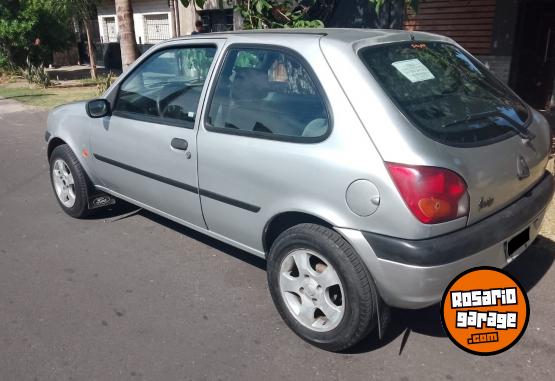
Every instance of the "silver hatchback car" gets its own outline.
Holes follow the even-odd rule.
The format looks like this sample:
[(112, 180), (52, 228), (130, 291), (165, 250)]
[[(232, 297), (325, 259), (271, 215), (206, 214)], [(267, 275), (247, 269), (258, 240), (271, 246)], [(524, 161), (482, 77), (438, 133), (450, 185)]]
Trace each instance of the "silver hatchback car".
[(50, 112), (46, 137), (53, 189), (63, 210), (73, 217), (83, 217), (119, 198), (266, 259), (269, 289), (278, 311), (291, 329), (308, 342), (328, 350), (343, 350), (357, 343), (376, 327), (382, 336), (388, 319), (389, 306), (416, 309), (437, 303), (450, 280), (464, 270), (481, 265), (505, 267), (535, 240), (554, 190), (553, 177), (546, 172), (550, 138), (549, 124), (452, 39), (432, 34), (402, 31), (321, 29), (206, 34), (166, 41), (151, 48), (98, 99), (61, 106)]

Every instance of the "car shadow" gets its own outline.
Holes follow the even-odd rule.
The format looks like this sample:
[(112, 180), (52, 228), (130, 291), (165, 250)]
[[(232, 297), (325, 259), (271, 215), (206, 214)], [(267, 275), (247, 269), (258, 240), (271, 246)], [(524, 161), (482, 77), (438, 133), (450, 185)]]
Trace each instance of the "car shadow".
[(113, 222), (121, 220), (138, 214), (170, 229), (187, 236), (213, 248), (262, 270), (266, 270), (266, 260), (210, 237), (173, 221), (125, 201), (118, 199), (114, 205), (102, 208), (87, 218), (92, 220), (103, 219)]
[[(420, 310), (391, 309), (390, 321), (383, 338), (379, 339), (377, 329), (363, 341), (342, 353), (351, 354), (360, 354), (374, 351), (390, 344), (403, 335), (398, 352), (400, 356), (410, 339), (412, 333), (441, 338), (446, 336), (442, 326), (440, 315), (440, 303)], [(251, 265), (261, 270), (266, 270), (266, 263), (264, 259), (210, 237), (151, 212), (119, 200), (116, 204), (109, 208), (104, 208), (93, 218), (108, 218), (114, 221), (138, 214), (177, 232), (185, 235), (202, 243)], [(550, 268), (555, 260), (555, 241), (540, 235), (533, 244), (521, 255), (504, 269), (515, 277), (528, 293), (540, 281)]]
[[(446, 337), (441, 321), (439, 303), (424, 309), (414, 310), (392, 309), (390, 322), (383, 338), (379, 339), (376, 331), (367, 338), (344, 353), (359, 354), (373, 351), (389, 344), (403, 334), (398, 354), (401, 355), (410, 338), (411, 333), (435, 337)], [(505, 270), (516, 278), (527, 292), (534, 288), (552, 266), (555, 259), (555, 241), (540, 235), (533, 244), (526, 251), (507, 266)]]
[(243, 250), (239, 249), (213, 238), (165, 218), (149, 211), (141, 209), (139, 214), (151, 220), (179, 233), (187, 236), (204, 244), (242, 261), (260, 269), (266, 271), (266, 260), (249, 253)]

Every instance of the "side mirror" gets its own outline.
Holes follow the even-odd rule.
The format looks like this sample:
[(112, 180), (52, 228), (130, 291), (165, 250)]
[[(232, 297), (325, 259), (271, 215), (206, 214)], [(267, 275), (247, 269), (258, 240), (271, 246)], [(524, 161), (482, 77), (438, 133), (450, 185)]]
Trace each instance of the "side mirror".
[(88, 116), (92, 118), (101, 118), (110, 115), (111, 110), (110, 109), (110, 103), (105, 99), (94, 99), (86, 103), (86, 111)]

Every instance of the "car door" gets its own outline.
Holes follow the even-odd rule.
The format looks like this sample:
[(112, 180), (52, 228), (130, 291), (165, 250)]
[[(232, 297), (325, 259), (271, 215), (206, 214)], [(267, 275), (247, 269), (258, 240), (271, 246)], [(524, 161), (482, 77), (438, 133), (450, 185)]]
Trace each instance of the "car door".
[[(277, 194), (281, 200), (295, 197), (301, 204), (304, 200), (297, 196), (297, 191), (310, 200), (317, 191), (312, 185), (322, 166), (322, 157), (316, 143), (323, 141), (331, 132), (329, 115), (321, 88), (307, 63), (294, 51), (276, 46), (232, 44), (228, 48), (213, 86), (205, 110), (204, 127), (198, 133), (199, 165), (199, 183), (203, 213), (209, 230), (262, 252), (262, 231), (276, 204)], [(298, 177), (306, 179), (305, 184), (298, 181)], [(339, 194), (344, 195), (343, 187)]]
[(95, 169), (102, 182), (102, 186), (117, 195), (122, 195), (164, 214), (197, 226), (205, 227), (200, 205), (198, 190), (196, 139), (196, 117), (215, 58), (224, 39), (205, 39), (161, 48), (153, 52), (130, 72), (119, 85), (111, 116), (97, 120), (91, 129), (90, 140)]

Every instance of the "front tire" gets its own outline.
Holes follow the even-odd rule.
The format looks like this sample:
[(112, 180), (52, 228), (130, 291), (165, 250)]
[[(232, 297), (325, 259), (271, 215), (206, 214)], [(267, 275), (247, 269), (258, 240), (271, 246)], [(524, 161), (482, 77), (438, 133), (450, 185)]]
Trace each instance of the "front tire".
[(88, 207), (88, 195), (90, 187), (90, 182), (84, 170), (70, 147), (66, 143), (56, 147), (53, 151), (50, 158), (50, 177), (53, 189), (58, 202), (66, 214), (76, 218), (84, 218), (90, 214)]
[(340, 351), (351, 347), (367, 336), (377, 324), (377, 305), (379, 296), (375, 285), (368, 270), (352, 247), (335, 231), (316, 224), (301, 224), (284, 231), (272, 245), (268, 258), (268, 282), (271, 295), (278, 311), (288, 326), (299, 336), (306, 341), (325, 350)]

